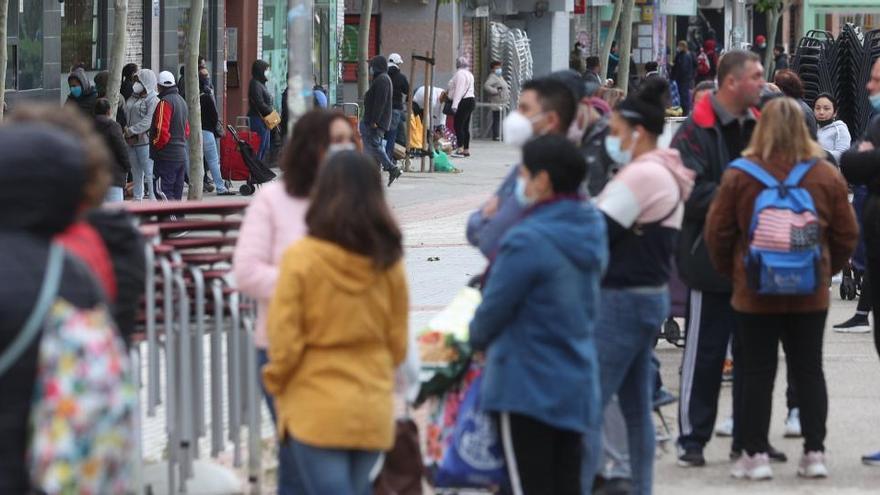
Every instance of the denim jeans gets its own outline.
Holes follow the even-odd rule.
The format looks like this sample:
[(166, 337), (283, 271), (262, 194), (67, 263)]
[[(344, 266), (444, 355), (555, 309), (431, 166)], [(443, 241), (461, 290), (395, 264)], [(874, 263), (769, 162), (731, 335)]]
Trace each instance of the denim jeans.
[(203, 130), (202, 132), (203, 142), (203, 149), (204, 157), (207, 163), (211, 173), (216, 190), (219, 193), (228, 191), (221, 176), (220, 168), (220, 164), (217, 139), (212, 132)]
[(258, 366), (257, 375), (260, 380), (260, 384), (266, 403), (268, 409), (274, 425), (277, 424), (277, 418), (274, 403), (274, 398), (270, 395), (265, 387), (265, 384), (262, 377), (262, 369), (269, 361), (267, 349), (261, 349), (257, 348), (257, 362)]
[(104, 201), (108, 203), (120, 202), (124, 201), (124, 188), (116, 186), (109, 186)]
[[(608, 404), (612, 396), (616, 394), (626, 423), (634, 495), (652, 494), (655, 447), (655, 430), (651, 416), (654, 381), (652, 359), (653, 344), (657, 333), (669, 310), (669, 291), (665, 288), (619, 289), (602, 288), (600, 297), (602, 310), (595, 331), (595, 340), (600, 362), (600, 381), (603, 407)], [(587, 454), (585, 472), (594, 475), (599, 471), (600, 457)]]
[(260, 139), (260, 146), (258, 151), (257, 149), (257, 156), (261, 161), (264, 160), (267, 153), (270, 148), (271, 142), (271, 132), (261, 117), (253, 115), (249, 115), (250, 129), (259, 135)]
[(153, 186), (153, 162), (149, 155), (150, 149), (150, 145), (140, 145), (136, 146), (129, 146), (129, 156), (132, 168), (133, 184), (133, 200), (151, 199), (155, 198)]
[(399, 129), (403, 118), (403, 110), (392, 110), (392, 117), (389, 131), (385, 135), (385, 148), (386, 154), (393, 163), (394, 160), (394, 152), (396, 140), (399, 133)]
[(382, 132), (380, 129), (369, 127), (364, 122), (360, 122), (359, 128), (364, 146), (364, 151), (371, 156), (377, 161), (384, 171), (394, 170), (395, 166), (388, 156), (382, 144)]
[[(368, 495), (373, 493), (369, 476), (380, 456), (380, 451), (371, 451), (319, 448), (306, 445), (288, 436), (281, 444), (279, 450), (279, 495), (297, 494), (316, 495)], [(289, 489), (297, 483), (302, 483), (304, 490), (296, 492)], [(295, 471), (289, 466), (292, 460), (295, 464)]]

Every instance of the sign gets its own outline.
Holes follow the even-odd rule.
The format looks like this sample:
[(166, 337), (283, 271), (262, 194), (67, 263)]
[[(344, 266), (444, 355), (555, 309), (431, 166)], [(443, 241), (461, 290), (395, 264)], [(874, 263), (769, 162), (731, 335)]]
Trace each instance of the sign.
[(234, 27), (226, 27), (226, 58), (228, 61), (237, 62), (238, 60), (237, 51), (238, 53), (238, 28)]
[(594, 7), (601, 6), (608, 6), (612, 5), (612, 1), (610, 0), (588, 0), (589, 7), (590, 6)]
[(659, 14), (664, 15), (689, 16), (695, 16), (697, 13), (697, 0), (659, 0)]
[(489, 6), (487, 5), (488, 6), (483, 6), (475, 8), (475, 17), (480, 18), (485, 18), (489, 17)]
[(573, 14), (577, 15), (581, 15), (586, 14), (586, 0), (574, 0)]

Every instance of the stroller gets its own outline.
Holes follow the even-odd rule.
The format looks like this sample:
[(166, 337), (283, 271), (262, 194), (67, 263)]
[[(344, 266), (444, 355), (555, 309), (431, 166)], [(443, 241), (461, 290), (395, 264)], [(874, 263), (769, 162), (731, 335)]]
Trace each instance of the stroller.
[(243, 180), (247, 182), (238, 189), (243, 196), (251, 195), (256, 191), (256, 186), (272, 180), (276, 177), (275, 173), (268, 168), (262, 161), (257, 158), (251, 144), (243, 139), (234, 126), (227, 125), (228, 132), (234, 141), (238, 153), (228, 155), (221, 165), (221, 174), (228, 186), (232, 180)]

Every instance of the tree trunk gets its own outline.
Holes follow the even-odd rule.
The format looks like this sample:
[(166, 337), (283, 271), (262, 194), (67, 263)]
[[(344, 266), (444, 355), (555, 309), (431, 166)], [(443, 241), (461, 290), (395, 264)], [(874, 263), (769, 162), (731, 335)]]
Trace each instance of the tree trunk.
[(186, 94), (190, 126), (189, 149), (189, 186), (188, 199), (195, 200), (201, 199), (203, 195), (203, 181), (204, 177), (202, 133), (198, 65), (200, 38), (204, 5), (204, 0), (191, 0), (190, 15), (184, 61), (185, 66)]
[(787, 2), (780, 2), (778, 6), (775, 6), (766, 12), (767, 28), (767, 49), (765, 55), (764, 65), (765, 69), (765, 79), (771, 80), (775, 71), (775, 58), (774, 49), (776, 45), (776, 40), (779, 22), (783, 12), (786, 7)]
[(621, 16), (622, 10), (622, 6), (620, 1), (614, 3), (613, 15), (609, 26), (607, 35), (605, 40), (601, 47), (600, 57), (600, 72), (603, 82), (608, 76), (608, 65), (610, 54), (612, 44), (616, 36), (617, 30)]
[(435, 0), (435, 5), (433, 21), (432, 44), (431, 54), (430, 56), (435, 59), (437, 36), (437, 29), (439, 17), (439, 11), (441, 3), (441, 0)]
[(369, 87), (369, 79), (370, 71), (368, 66), (369, 58), (369, 47), (371, 18), (373, 6), (373, 0), (363, 0), (361, 14), (358, 39), (358, 91), (359, 99), (363, 99)]
[(620, 32), (619, 54), (620, 60), (618, 67), (618, 77), (617, 86), (624, 91), (624, 95), (628, 92), (629, 80), (629, 70), (632, 46), (632, 16), (634, 5), (634, 0), (624, 0), (622, 8), (623, 10), (620, 21), (621, 25)]
[(114, 30), (113, 43), (110, 55), (110, 62), (108, 86), (106, 96), (110, 103), (111, 109), (111, 118), (115, 118), (118, 109), (122, 78), (122, 71), (124, 63), (125, 54), (125, 50), (127, 42), (127, 17), (128, 9), (127, 0), (115, 0), (114, 7)]
[(5, 106), (5, 85), (7, 65), (7, 28), (8, 0), (0, 0), (0, 121), (3, 121)]

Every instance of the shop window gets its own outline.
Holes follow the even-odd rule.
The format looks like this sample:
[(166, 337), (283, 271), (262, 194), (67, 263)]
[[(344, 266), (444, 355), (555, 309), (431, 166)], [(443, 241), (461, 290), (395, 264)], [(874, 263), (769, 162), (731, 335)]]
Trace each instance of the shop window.
[(43, 6), (42, 2), (26, 2), (22, 5), (23, 11), (18, 14), (19, 20), (19, 36), (17, 53), (18, 63), (18, 79), (17, 89), (21, 90), (36, 89), (43, 87)]
[[(190, 22), (190, 7), (180, 7), (178, 17), (178, 59), (181, 66), (185, 64), (185, 59), (188, 33)], [(210, 16), (209, 9), (209, 2), (206, 1), (204, 6), (199, 44), (199, 54), (207, 59), (213, 59), (213, 54), (209, 53), (209, 20)]]
[(64, 14), (62, 19), (61, 38), (61, 56), (62, 70), (68, 70), (77, 65), (83, 65), (87, 71), (103, 70), (107, 69), (106, 50), (107, 14), (107, 0), (66, 0), (63, 4)]
[[(345, 21), (342, 53), (343, 71), (343, 82), (349, 83), (353, 82), (357, 82), (358, 72), (358, 55), (360, 23), (360, 15), (350, 15), (346, 14)], [(368, 59), (370, 59), (378, 54), (379, 44), (379, 17), (376, 15), (371, 16), (368, 55)]]

